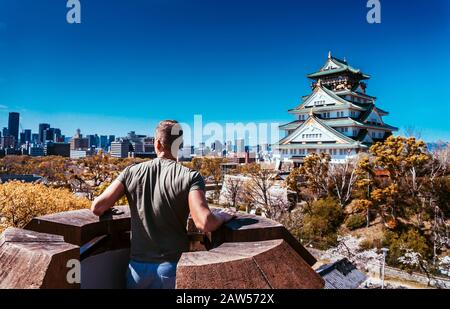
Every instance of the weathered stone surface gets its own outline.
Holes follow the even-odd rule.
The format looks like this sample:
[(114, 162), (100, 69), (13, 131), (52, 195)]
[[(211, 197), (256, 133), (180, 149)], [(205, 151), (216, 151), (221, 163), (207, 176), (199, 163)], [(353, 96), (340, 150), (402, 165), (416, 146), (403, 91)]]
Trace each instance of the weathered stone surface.
[[(127, 254), (130, 240), (130, 214), (128, 206), (116, 207), (115, 213), (99, 218), (87, 210), (72, 211), (43, 216), (34, 219), (23, 229), (8, 229), (0, 239), (0, 287), (47, 288), (72, 288), (80, 286), (68, 284), (65, 277), (68, 270), (66, 264), (69, 259), (75, 258), (81, 260), (84, 267), (84, 286), (120, 287), (124, 284), (121, 270), (128, 260)], [(323, 288), (323, 282), (310, 266), (316, 261), (281, 224), (262, 217), (246, 214), (238, 214), (237, 218), (228, 223), (219, 230), (207, 236), (196, 229), (192, 221), (188, 225), (188, 232), (191, 242), (191, 251), (213, 249), (208, 251), (184, 253), (177, 271), (177, 288)], [(103, 273), (95, 272), (94, 276), (90, 277), (99, 262), (104, 268)], [(121, 253), (119, 259), (110, 259), (111, 254), (115, 256), (117, 252)], [(118, 281), (111, 285), (103, 284), (113, 279)], [(115, 270), (117, 274), (113, 277), (111, 269)]]
[(302, 258), (289, 244), (282, 239), (265, 241), (240, 243), (225, 243), (209, 251), (184, 253), (179, 261), (177, 269), (177, 289), (225, 289), (231, 288), (240, 289), (263, 289), (267, 288), (284, 289), (297, 289), (301, 288), (318, 289), (323, 288), (324, 284), (322, 279)]
[(284, 239), (307, 263), (311, 266), (315, 264), (317, 260), (294, 238), (284, 226), (277, 222), (263, 217), (249, 214), (238, 214), (236, 218), (223, 226), (218, 230), (209, 235), (212, 247), (216, 247), (226, 242), (252, 242), (279, 239)]
[(62, 236), (45, 234), (14, 228), (8, 228), (0, 237), (0, 288), (79, 288), (79, 284), (68, 284), (66, 277), (68, 271), (67, 262), (72, 259), (79, 259), (79, 247), (65, 242)]
[(90, 210), (86, 209), (53, 214), (37, 217), (33, 219), (30, 223), (25, 226), (25, 229), (44, 233), (48, 233), (63, 236), (66, 242), (81, 246), (94, 238), (98, 236), (119, 234), (130, 230), (130, 214), (128, 206), (115, 207), (115, 214), (106, 216), (100, 218), (94, 215)]

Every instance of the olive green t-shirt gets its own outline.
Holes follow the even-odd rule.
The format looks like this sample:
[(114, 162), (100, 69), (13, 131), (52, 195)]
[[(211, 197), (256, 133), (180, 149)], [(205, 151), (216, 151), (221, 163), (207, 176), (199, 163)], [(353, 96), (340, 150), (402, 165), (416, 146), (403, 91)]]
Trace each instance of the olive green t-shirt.
[(187, 219), (189, 214), (188, 197), (189, 192), (193, 190), (205, 190), (204, 180), (198, 172), (185, 167), (172, 160), (158, 158), (143, 163), (127, 167), (117, 178), (125, 187), (125, 192), (129, 203), (131, 215), (131, 259), (141, 262), (177, 262), (182, 253), (189, 250), (189, 242), (186, 229)]

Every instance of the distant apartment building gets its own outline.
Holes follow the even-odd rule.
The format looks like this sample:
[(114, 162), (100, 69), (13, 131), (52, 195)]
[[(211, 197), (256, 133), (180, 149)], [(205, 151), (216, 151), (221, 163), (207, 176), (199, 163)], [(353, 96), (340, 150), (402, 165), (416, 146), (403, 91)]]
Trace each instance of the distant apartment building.
[(34, 146), (30, 146), (28, 150), (28, 155), (34, 157), (44, 156), (45, 155), (44, 148), (36, 145), (32, 145)]
[(15, 139), (14, 136), (5, 135), (7, 136), (2, 136), (0, 140), (0, 148), (5, 149), (10, 148), (14, 148), (15, 143)]
[(50, 142), (46, 144), (45, 150), (45, 154), (48, 156), (55, 156), (70, 157), (70, 144), (68, 143), (60, 143)]
[(221, 156), (224, 149), (224, 145), (218, 140), (216, 140), (216, 141), (212, 143), (211, 148), (212, 151), (217, 155)]
[(88, 153), (86, 150), (70, 150), (70, 158), (73, 159), (81, 159), (87, 157)]
[(155, 149), (154, 144), (155, 140), (154, 137), (147, 137), (143, 139), (144, 152), (149, 153), (155, 153)]
[(188, 160), (190, 160), (194, 154), (195, 153), (194, 146), (192, 146), (186, 145), (188, 146), (183, 146), (179, 153), (179, 157), (185, 161)]
[(138, 141), (131, 141), (130, 143), (132, 147), (131, 151), (134, 152), (140, 153), (144, 152), (144, 144), (142, 142)]
[(110, 148), (110, 152), (112, 157), (120, 158), (124, 158), (128, 157), (128, 154), (130, 150), (130, 141), (127, 139), (124, 139), (112, 142)]
[(87, 138), (83, 138), (83, 136), (81, 133), (80, 129), (77, 129), (75, 136), (70, 140), (70, 150), (87, 150), (89, 147), (89, 139)]
[(38, 175), (30, 174), (19, 174), (21, 175), (15, 174), (7, 174), (5, 175), (0, 175), (0, 182), (3, 183), (10, 181), (18, 181), (22, 182), (31, 183), (41, 180), (43, 177)]

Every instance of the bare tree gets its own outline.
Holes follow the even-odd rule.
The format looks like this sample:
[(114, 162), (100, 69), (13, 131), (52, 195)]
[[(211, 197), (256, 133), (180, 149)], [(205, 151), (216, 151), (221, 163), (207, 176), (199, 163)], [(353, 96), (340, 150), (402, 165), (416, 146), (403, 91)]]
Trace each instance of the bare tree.
[(276, 181), (275, 179), (276, 173), (271, 170), (262, 168), (256, 164), (251, 164), (244, 172), (249, 179), (244, 186), (244, 195), (246, 200), (251, 202), (255, 206), (261, 209), (268, 218), (276, 219), (284, 212), (289, 209), (289, 204), (283, 193), (286, 190), (282, 188), (275, 188)]
[(224, 187), (224, 194), (227, 201), (232, 207), (236, 207), (237, 204), (241, 196), (241, 195), (243, 188), (244, 181), (243, 181), (242, 177), (233, 175), (227, 175), (225, 176)]
[(348, 159), (343, 163), (335, 164), (331, 164), (329, 168), (329, 176), (332, 181), (337, 198), (341, 207), (343, 207), (351, 200), (353, 189), (357, 180), (357, 172), (356, 168), (357, 164), (357, 159)]
[(418, 140), (420, 140), (422, 136), (421, 131), (416, 128), (415, 126), (411, 125), (404, 127), (404, 135), (407, 137), (413, 137), (417, 139)]

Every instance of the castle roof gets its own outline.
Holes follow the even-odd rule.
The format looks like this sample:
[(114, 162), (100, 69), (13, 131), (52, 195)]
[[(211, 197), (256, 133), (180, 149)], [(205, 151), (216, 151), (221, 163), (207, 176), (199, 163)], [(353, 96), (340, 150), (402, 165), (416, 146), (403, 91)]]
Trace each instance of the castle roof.
[(346, 136), (338, 131), (331, 127), (322, 120), (318, 118), (311, 113), (310, 117), (293, 132), (281, 140), (280, 139), (279, 145), (286, 144), (291, 142), (306, 128), (312, 125), (314, 125), (323, 132), (328, 133), (333, 138), (341, 143), (346, 144), (356, 144), (357, 142), (351, 138)]
[(339, 74), (346, 73), (350, 74), (357, 75), (361, 80), (370, 78), (370, 76), (363, 73), (358, 69), (356, 69), (349, 65), (346, 60), (342, 60), (332, 56), (330, 52), (327, 60), (320, 70), (314, 73), (307, 75), (307, 77), (313, 79), (317, 79), (329, 75)]

